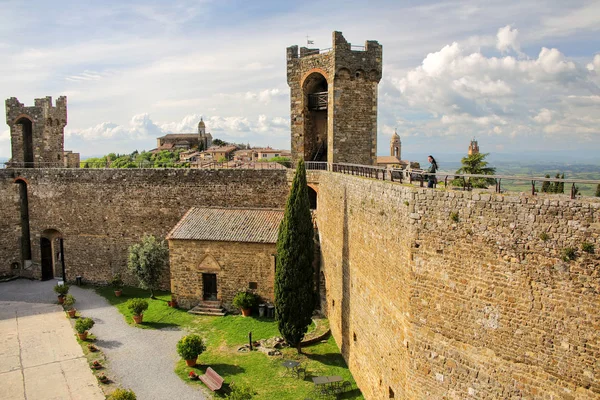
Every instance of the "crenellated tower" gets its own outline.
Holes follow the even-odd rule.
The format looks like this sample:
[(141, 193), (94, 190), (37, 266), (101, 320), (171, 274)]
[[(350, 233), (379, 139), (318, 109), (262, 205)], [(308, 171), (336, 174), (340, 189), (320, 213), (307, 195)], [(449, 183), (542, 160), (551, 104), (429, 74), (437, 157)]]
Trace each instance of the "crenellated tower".
[(34, 100), (34, 106), (25, 106), (13, 97), (6, 100), (6, 122), (10, 126), (12, 151), (11, 166), (32, 168), (49, 167), (59, 167), (66, 166), (63, 159), (64, 147), (64, 129), (67, 123), (67, 99), (64, 95), (57, 99), (55, 107), (52, 103), (52, 98), (48, 97)]
[(376, 164), (377, 130), (377, 104), (378, 84), (382, 75), (382, 46), (376, 41), (366, 41), (364, 46), (353, 46), (345, 40), (341, 32), (333, 32), (333, 48), (322, 50), (295, 46), (287, 47), (287, 78), (291, 93), (291, 146), (293, 160), (322, 161), (371, 165)]

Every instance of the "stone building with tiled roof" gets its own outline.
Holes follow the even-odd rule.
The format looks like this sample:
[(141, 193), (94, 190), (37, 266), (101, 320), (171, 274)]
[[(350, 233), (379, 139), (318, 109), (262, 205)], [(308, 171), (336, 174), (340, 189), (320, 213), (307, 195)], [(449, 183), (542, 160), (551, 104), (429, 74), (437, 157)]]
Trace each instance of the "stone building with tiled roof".
[(170, 254), (171, 290), (182, 306), (191, 308), (204, 302), (219, 301), (227, 308), (231, 308), (231, 302), (238, 291), (244, 289), (252, 289), (266, 301), (273, 301), (276, 243), (279, 227), (284, 214), (284, 210), (270, 209), (238, 208), (214, 208), (194, 207), (187, 212), (167, 236)]
[(173, 133), (157, 138), (157, 146), (156, 151), (167, 150), (172, 150), (183, 149), (188, 150), (194, 148), (199, 149), (197, 148), (208, 149), (212, 144), (212, 135), (206, 132), (205, 124), (202, 118), (198, 125), (198, 133)]

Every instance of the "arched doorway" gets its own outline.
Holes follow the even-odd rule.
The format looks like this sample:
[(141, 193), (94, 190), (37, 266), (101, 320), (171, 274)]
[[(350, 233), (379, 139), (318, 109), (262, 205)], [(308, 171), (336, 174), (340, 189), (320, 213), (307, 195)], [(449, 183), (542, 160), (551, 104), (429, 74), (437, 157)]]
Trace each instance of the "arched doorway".
[(42, 280), (46, 280), (54, 278), (64, 278), (64, 250), (62, 234), (58, 231), (54, 229), (48, 229), (43, 232), (40, 240), (42, 275)]
[(307, 76), (303, 83), (305, 117), (304, 130), (304, 156), (306, 161), (327, 161), (328, 118), (328, 86), (327, 79), (320, 72), (314, 72)]
[(317, 208), (317, 192), (312, 187), (308, 186), (308, 192), (310, 208), (312, 210), (316, 210)]
[(23, 117), (16, 121), (17, 127), (21, 132), (23, 147), (23, 159), (24, 167), (29, 168), (34, 168), (33, 145), (33, 136), (32, 121), (27, 118)]
[(21, 232), (21, 256), (23, 264), (27, 261), (32, 259), (31, 243), (30, 238), (30, 229), (28, 203), (28, 193), (27, 182), (21, 178), (17, 178), (15, 181), (19, 188), (20, 210)]

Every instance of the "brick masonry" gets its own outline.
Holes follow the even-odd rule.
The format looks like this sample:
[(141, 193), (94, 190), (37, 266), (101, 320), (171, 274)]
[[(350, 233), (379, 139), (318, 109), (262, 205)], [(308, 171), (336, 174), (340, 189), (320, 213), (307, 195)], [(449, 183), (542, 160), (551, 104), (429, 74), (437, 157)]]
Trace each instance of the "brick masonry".
[[(593, 199), (569, 200), (565, 197), (482, 194), (422, 189), (338, 174), (322, 172), (319, 178), (318, 220), (329, 318), (333, 334), (366, 399), (402, 398), (413, 399), (502, 399), (517, 398), (600, 399), (600, 315), (600, 256), (600, 202)], [(578, 258), (574, 261), (561, 261), (561, 251), (567, 247), (577, 248)], [(597, 254), (591, 255), (580, 251), (584, 241), (595, 244)], [(450, 217), (453, 212), (458, 213), (458, 223)], [(543, 231), (549, 236), (545, 241), (539, 237)]]
[[(21, 233), (18, 184), (13, 183), (15, 178), (23, 178), (28, 182), (31, 240), (34, 268), (30, 271), (23, 271), (24, 275), (40, 277), (40, 237), (50, 229), (59, 231), (64, 238), (65, 258), (67, 278), (72, 280), (80, 274), (88, 281), (107, 282), (115, 272), (123, 272), (126, 266), (127, 248), (141, 239), (144, 233), (163, 238), (191, 206), (260, 207), (283, 208), (289, 190), (286, 172), (282, 170), (206, 170), (184, 169), (129, 169), (115, 170), (87, 169), (2, 169), (0, 173), (0, 192), (3, 200), (0, 204), (1, 232), (6, 234), (0, 235), (0, 271), (8, 274), (11, 262), (20, 261), (19, 241)], [(167, 272), (162, 286), (169, 287), (169, 277)]]

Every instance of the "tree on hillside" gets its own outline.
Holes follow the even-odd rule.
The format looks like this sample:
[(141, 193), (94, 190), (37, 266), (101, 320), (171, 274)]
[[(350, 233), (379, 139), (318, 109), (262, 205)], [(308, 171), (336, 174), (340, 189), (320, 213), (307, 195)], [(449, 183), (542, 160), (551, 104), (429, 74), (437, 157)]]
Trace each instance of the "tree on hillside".
[[(490, 153), (477, 153), (461, 158), (462, 167), (455, 172), (458, 174), (467, 174), (490, 175), (495, 174), (496, 170), (494, 167), (489, 167), (488, 162), (484, 160)], [(477, 188), (485, 188), (496, 183), (495, 178), (466, 178), (467, 186)], [(457, 184), (456, 180), (460, 181), (459, 185), (462, 185), (462, 181), (456, 178), (453, 184)]]
[[(559, 183), (557, 182), (552, 182), (550, 186), (550, 192), (553, 193), (558, 193), (559, 187)], [(555, 177), (555, 179), (560, 179), (560, 173), (557, 173)]]
[[(551, 187), (551, 183), (548, 181), (544, 181), (542, 185), (541, 192), (546, 193), (550, 192)], [(545, 178), (550, 178), (550, 175), (546, 173)]]
[(148, 235), (144, 235), (142, 241), (129, 247), (128, 268), (138, 279), (141, 288), (150, 290), (150, 297), (155, 299), (154, 292), (158, 287), (162, 274), (168, 266), (168, 248), (163, 241), (159, 242), (154, 236)]
[(600, 184), (598, 184), (596, 190), (595, 196), (598, 197), (600, 197)]
[(217, 146), (224, 146), (228, 143), (220, 139), (216, 138), (212, 140), (212, 145)]
[(284, 217), (280, 225), (277, 243), (276, 268), (275, 275), (275, 313), (280, 333), (290, 345), (297, 348), (298, 353), (301, 353), (300, 344), (310, 324), (316, 301), (313, 266), (314, 250), (314, 234), (308, 194), (304, 161), (300, 160), (298, 165), (286, 206)]

